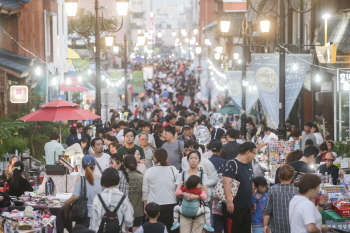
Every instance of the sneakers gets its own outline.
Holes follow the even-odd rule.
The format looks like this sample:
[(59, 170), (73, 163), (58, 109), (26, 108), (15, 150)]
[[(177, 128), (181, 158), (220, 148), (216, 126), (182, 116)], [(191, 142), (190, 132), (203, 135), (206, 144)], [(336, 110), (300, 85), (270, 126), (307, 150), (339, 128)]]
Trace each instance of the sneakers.
[(205, 229), (210, 232), (214, 232), (213, 226), (212, 228), (211, 225), (205, 224), (204, 224), (204, 229)]
[(180, 223), (178, 222), (174, 222), (172, 228), (171, 226), (171, 230), (173, 230), (177, 229), (180, 225)]

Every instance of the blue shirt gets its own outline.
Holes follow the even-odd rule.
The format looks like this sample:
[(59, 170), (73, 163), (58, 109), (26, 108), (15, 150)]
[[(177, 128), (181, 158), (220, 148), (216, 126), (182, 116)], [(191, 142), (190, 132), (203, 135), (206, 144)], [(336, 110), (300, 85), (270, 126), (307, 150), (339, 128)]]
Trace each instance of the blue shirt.
[(165, 100), (166, 99), (169, 97), (169, 92), (167, 91), (163, 91), (162, 96)]
[(218, 171), (220, 170), (218, 169), (221, 169), (223, 165), (226, 161), (226, 160), (222, 158), (217, 154), (212, 154), (212, 155), (209, 159), (212, 163), (214, 166), (217, 172)]
[(256, 209), (254, 213), (252, 215), (252, 225), (259, 225), (263, 226), (264, 225), (263, 216), (264, 209), (266, 205), (267, 197), (267, 193), (264, 193), (259, 200), (256, 196), (253, 196), (252, 199), (252, 204), (253, 206), (256, 202)]

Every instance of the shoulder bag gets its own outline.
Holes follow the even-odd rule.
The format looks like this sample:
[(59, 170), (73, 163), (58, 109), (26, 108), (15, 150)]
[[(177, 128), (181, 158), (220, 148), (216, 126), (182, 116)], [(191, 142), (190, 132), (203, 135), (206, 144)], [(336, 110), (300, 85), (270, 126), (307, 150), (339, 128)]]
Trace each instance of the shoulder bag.
[[(213, 198), (219, 199), (219, 201), (221, 201), (226, 204), (226, 200), (224, 192), (223, 178), (221, 177), (216, 185), (212, 194)], [(240, 183), (240, 182), (234, 179), (234, 178), (237, 174), (238, 170), (238, 166), (235, 160), (234, 159), (230, 160), (234, 162), (236, 166), (236, 170), (235, 174), (231, 183), (231, 192), (233, 199), (234, 199), (238, 191), (238, 190)]]
[(79, 223), (84, 221), (88, 215), (88, 211), (87, 206), (88, 199), (86, 196), (86, 180), (84, 176), (81, 176), (81, 188), (80, 197), (72, 204), (71, 211), (71, 220)]

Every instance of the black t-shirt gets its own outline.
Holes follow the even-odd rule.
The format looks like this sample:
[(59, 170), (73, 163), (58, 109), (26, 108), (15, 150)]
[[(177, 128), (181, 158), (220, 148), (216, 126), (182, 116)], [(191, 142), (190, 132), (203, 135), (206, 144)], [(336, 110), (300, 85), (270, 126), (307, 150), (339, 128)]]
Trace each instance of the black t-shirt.
[(164, 141), (160, 139), (158, 135), (155, 134), (153, 135), (155, 140), (156, 148), (161, 148), (162, 146), (165, 142), (165, 139)]
[(166, 228), (164, 224), (160, 222), (152, 223), (146, 222), (148, 223), (146, 223), (142, 225), (143, 231), (145, 233), (164, 233), (165, 229)]
[[(247, 164), (242, 163), (235, 159), (234, 158), (235, 162), (230, 160), (232, 161), (227, 162), (224, 168), (223, 175), (223, 177), (229, 177), (236, 180), (240, 182), (240, 183), (237, 194), (233, 201), (234, 205), (241, 208), (250, 209), (251, 207), (252, 190), (252, 186), (253, 178), (254, 178), (252, 165), (251, 163)], [(235, 163), (236, 161), (238, 170), (236, 175), (236, 165)]]
[[(301, 175), (307, 173), (314, 173), (315, 171), (306, 163), (302, 161), (296, 161), (288, 164), (289, 165), (293, 167), (296, 173), (294, 179), (298, 177), (298, 175)], [(280, 181), (278, 177), (278, 174), (279, 170), (277, 170), (276, 173), (275, 184), (280, 183)]]
[(239, 152), (239, 150), (240, 144), (235, 141), (229, 141), (229, 142), (222, 146), (222, 150), (220, 155), (223, 159), (230, 160), (236, 158)]

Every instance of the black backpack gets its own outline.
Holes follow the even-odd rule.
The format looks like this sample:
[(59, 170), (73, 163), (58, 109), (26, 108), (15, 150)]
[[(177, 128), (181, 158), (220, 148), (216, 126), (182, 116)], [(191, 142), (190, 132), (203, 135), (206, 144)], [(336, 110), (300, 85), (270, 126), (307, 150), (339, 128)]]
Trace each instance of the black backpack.
[(122, 227), (124, 219), (124, 215), (121, 223), (120, 225), (118, 217), (117, 212), (125, 198), (126, 198), (126, 195), (123, 195), (117, 206), (114, 210), (115, 211), (110, 211), (107, 207), (102, 198), (100, 194), (98, 194), (98, 197), (102, 205), (106, 212), (103, 217), (102, 219), (97, 233), (121, 233), (122, 231)]

